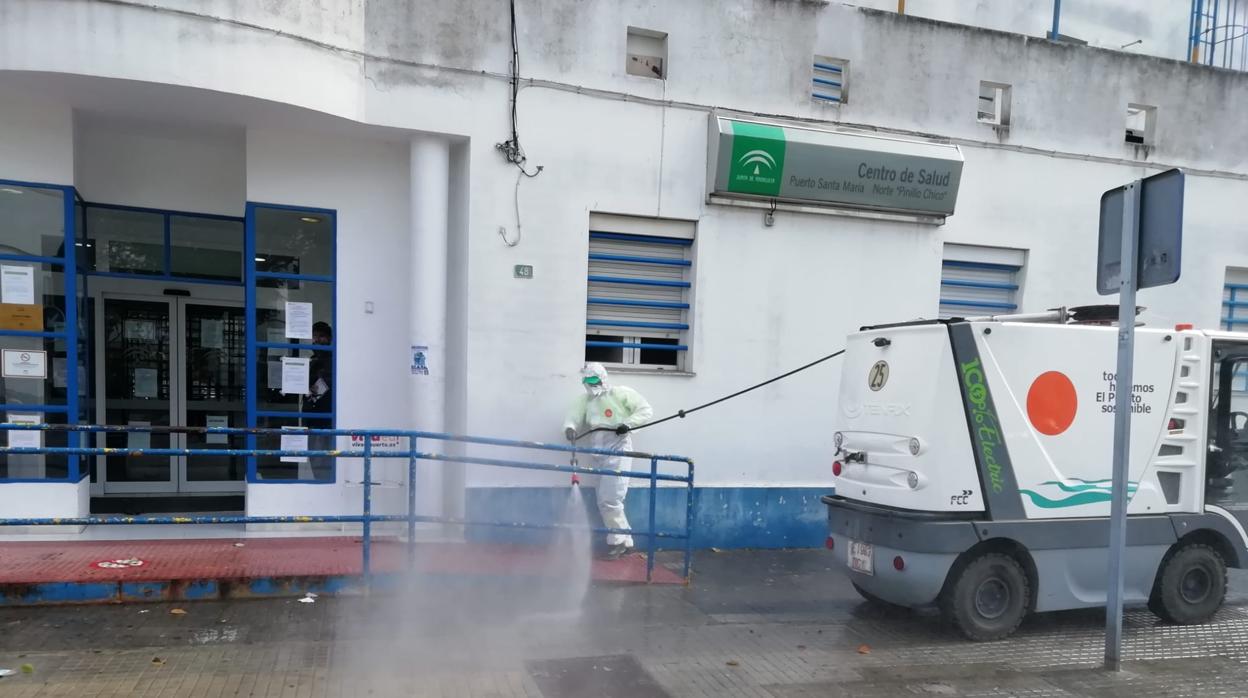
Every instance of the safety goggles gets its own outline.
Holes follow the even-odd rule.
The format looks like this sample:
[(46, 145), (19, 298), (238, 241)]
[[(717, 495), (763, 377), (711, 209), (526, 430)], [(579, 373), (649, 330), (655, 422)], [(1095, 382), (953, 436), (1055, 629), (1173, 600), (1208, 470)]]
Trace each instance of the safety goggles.
[(601, 384), (601, 379), (597, 376), (591, 376), (593, 375), (583, 378), (583, 383), (587, 385), (597, 385)]

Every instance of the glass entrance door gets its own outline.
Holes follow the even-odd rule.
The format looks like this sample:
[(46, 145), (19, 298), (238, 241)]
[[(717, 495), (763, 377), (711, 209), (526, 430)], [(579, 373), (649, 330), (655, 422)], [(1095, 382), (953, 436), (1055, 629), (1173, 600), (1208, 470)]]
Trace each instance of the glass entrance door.
[[(103, 384), (97, 407), (108, 425), (239, 427), (245, 425), (245, 314), (241, 303), (180, 297), (105, 296), (100, 306), (101, 346), (97, 347), (97, 361)], [(102, 456), (99, 465), (105, 494), (150, 492), (157, 493), (231, 492), (243, 490), (246, 458), (240, 456), (140, 457)], [(244, 438), (217, 434), (128, 434), (102, 434), (106, 446), (125, 449), (170, 448), (243, 448)]]
[[(176, 394), (173, 327), (176, 304), (172, 299), (104, 297), (98, 335), (103, 346), (96, 350), (103, 382), (97, 409), (104, 425), (169, 426), (173, 424)], [(97, 470), (104, 475), (106, 493), (176, 492), (176, 480), (171, 458), (159, 456), (102, 456)], [(127, 449), (172, 448), (169, 434), (127, 433), (102, 434), (105, 447)]]
[[(193, 299), (179, 299), (178, 310), (181, 342), (179, 348), (182, 365), (180, 372), (178, 424), (194, 427), (243, 427), (247, 424), (245, 394), (246, 372), (245, 311), (242, 305), (224, 305), (219, 301), (197, 301)], [(179, 458), (179, 492), (218, 492), (243, 491), (247, 459), (243, 456), (190, 456)], [(219, 434), (179, 434), (180, 448), (213, 449), (246, 448), (245, 437)]]

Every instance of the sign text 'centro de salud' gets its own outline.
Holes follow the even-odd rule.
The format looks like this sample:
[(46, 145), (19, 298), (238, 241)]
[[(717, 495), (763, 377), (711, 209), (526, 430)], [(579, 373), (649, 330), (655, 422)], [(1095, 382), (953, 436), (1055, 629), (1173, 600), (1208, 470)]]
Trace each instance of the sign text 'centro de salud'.
[(771, 199), (819, 205), (837, 205), (907, 213), (946, 216), (954, 212), (963, 161), (960, 150), (953, 145), (827, 131), (735, 120), (711, 115), (710, 180), (711, 193), (718, 196)]

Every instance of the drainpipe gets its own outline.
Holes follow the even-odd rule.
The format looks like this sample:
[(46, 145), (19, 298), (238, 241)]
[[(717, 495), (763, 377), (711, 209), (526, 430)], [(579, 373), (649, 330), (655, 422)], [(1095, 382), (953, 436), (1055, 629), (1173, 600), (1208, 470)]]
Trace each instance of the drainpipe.
[(1059, 27), (1060, 23), (1061, 5), (1061, 0), (1054, 0), (1053, 9), (1052, 26), (1049, 38), (1054, 41), (1058, 41), (1060, 34)]

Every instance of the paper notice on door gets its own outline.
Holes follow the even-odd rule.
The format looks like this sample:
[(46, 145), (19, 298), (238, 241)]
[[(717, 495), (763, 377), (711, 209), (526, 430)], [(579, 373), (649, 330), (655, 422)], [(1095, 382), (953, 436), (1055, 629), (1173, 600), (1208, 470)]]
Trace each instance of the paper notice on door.
[(267, 362), (267, 377), (266, 384), (270, 390), (280, 390), (282, 382), (282, 365), (280, 361), (273, 360)]
[(200, 322), (200, 342), (202, 347), (208, 349), (220, 349), (224, 348), (224, 321), (219, 319), (202, 319)]
[(312, 339), (313, 313), (313, 304), (305, 302), (285, 302), (285, 336), (289, 339)]
[(24, 378), (47, 379), (47, 356), (45, 351), (27, 350), (12, 350), (4, 349), (2, 353), (2, 376), (6, 378)]
[(156, 398), (158, 393), (158, 370), (150, 368), (135, 368), (133, 371), (133, 397), (138, 398)]
[[(306, 434), (293, 433), (291, 434), (282, 434), (280, 438), (280, 450), (285, 451), (307, 451), (309, 440)], [(280, 462), (297, 463), (303, 463), (307, 462), (307, 458), (302, 456), (284, 456), (280, 458)], [(296, 429), (284, 428), (293, 431), (302, 431), (302, 429)]]
[(63, 389), (67, 388), (67, 378), (68, 374), (67, 367), (67, 359), (54, 357), (52, 367), (53, 388)]
[[(127, 449), (132, 450), (143, 450), (151, 448), (151, 433), (146, 431), (138, 432), (127, 432)], [(127, 425), (134, 427), (151, 427), (151, 421), (142, 421), (130, 420)]]
[[(229, 428), (229, 420), (228, 415), (207, 415), (205, 426), (209, 428)], [(229, 435), (220, 433), (210, 433), (206, 435), (205, 444), (229, 444)]]
[[(44, 307), (40, 305), (20, 305), (0, 303), (0, 329), (9, 330), (34, 331), (44, 331)], [(63, 323), (52, 322), (49, 329), (54, 332), (62, 331)]]
[[(67, 360), (63, 358), (54, 358), (52, 366), (52, 375), (54, 388), (63, 389), (67, 389), (67, 381), (68, 375), (67, 364)], [(87, 376), (86, 367), (79, 365), (77, 369), (78, 392), (80, 396), (87, 395)]]
[(125, 340), (133, 342), (153, 342), (157, 341), (156, 324), (148, 320), (140, 320), (126, 319), (123, 324), (123, 336)]
[(308, 395), (310, 386), (310, 358), (282, 357), (281, 362), (282, 371), (281, 380), (281, 393), (286, 394)]
[(7, 304), (30, 305), (35, 304), (34, 281), (34, 267), (23, 265), (0, 265), (0, 302)]
[[(31, 430), (8, 430), (8, 447), (13, 448), (40, 448), (42, 444), (41, 440), (42, 432)], [(41, 418), (40, 414), (8, 413), (6, 421), (11, 424), (41, 424)]]

